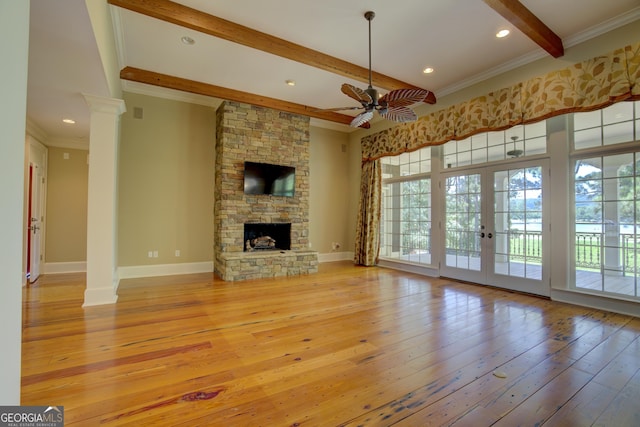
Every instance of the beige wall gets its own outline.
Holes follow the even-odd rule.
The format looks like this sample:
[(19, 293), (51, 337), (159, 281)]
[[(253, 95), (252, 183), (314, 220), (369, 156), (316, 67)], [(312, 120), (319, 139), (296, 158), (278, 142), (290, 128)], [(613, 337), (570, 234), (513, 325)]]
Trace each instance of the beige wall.
[(348, 134), (341, 132), (322, 128), (310, 127), (310, 241), (312, 249), (322, 254), (332, 252), (332, 242), (339, 243), (341, 247), (336, 252), (353, 251), (352, 238), (354, 231), (349, 225), (350, 210), (350, 202), (349, 161), (350, 156)]
[(79, 262), (86, 261), (87, 218), (88, 176), (88, 165), (87, 161), (88, 151), (76, 149), (49, 147), (47, 176), (48, 182), (47, 190), (45, 256), (45, 263), (68, 262)]
[[(118, 178), (118, 266), (124, 266), (208, 262), (213, 261), (213, 220), (215, 140), (215, 108), (136, 94), (124, 93), (127, 111), (122, 117)], [(158, 251), (158, 258), (148, 258), (148, 251)], [(142, 118), (133, 118), (137, 109), (142, 109)], [(175, 251), (180, 250), (180, 256), (176, 256)]]
[(355, 242), (358, 214), (358, 209), (360, 194), (361, 164), (362, 152), (360, 142), (361, 136), (357, 132), (349, 134), (349, 176), (348, 180), (349, 204), (348, 229), (350, 230), (349, 237), (348, 247), (350, 251), (355, 251)]

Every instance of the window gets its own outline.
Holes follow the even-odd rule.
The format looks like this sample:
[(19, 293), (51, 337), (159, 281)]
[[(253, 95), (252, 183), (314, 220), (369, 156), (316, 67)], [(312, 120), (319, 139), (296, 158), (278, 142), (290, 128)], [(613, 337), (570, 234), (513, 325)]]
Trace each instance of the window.
[(381, 159), (383, 179), (382, 192), (381, 245), (380, 256), (423, 264), (431, 264), (431, 148), (427, 147), (410, 153), (404, 153), (400, 155), (387, 157)]
[(640, 101), (634, 102), (619, 102), (601, 110), (582, 113), (574, 113), (573, 118), (574, 133), (573, 131), (574, 146), (575, 150), (604, 146), (628, 142), (640, 139)]
[[(633, 146), (619, 147), (613, 154), (610, 149), (612, 145), (629, 143), (640, 138), (640, 101), (617, 103), (597, 111), (573, 114), (574, 175), (573, 179), (575, 208), (573, 213), (574, 227), (572, 262), (574, 275), (573, 286), (577, 290), (636, 298), (640, 297), (638, 250), (640, 246), (637, 223), (640, 216), (640, 152), (634, 152)], [(581, 150), (589, 149), (590, 154), (580, 155)]]
[(512, 158), (524, 157), (546, 153), (546, 122), (542, 121), (537, 123), (514, 127), (505, 131), (490, 132), (477, 135), (458, 141), (450, 141), (444, 145), (444, 167), (449, 168), (480, 164)]

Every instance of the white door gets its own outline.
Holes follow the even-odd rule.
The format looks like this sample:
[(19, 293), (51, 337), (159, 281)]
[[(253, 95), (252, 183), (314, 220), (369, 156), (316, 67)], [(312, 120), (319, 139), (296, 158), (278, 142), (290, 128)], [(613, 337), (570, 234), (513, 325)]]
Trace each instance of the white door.
[(31, 283), (35, 282), (38, 278), (40, 273), (41, 249), (42, 238), (41, 240), (42, 196), (43, 177), (41, 168), (35, 164), (30, 164), (29, 211), (29, 239), (28, 243), (29, 249), (29, 259), (27, 275)]
[(482, 284), (486, 283), (486, 271), (483, 266), (484, 253), (487, 249), (483, 241), (486, 236), (485, 216), (483, 213), (486, 209), (486, 201), (482, 198), (484, 183), (482, 168), (458, 174), (444, 174), (443, 181), (445, 192), (445, 207), (444, 236), (445, 248), (441, 275)]
[(488, 167), (444, 175), (445, 197), (445, 215), (444, 234), (445, 250), (441, 272), (443, 276), (525, 292), (542, 295), (549, 295), (548, 236), (549, 225), (546, 221), (548, 208), (545, 199), (548, 192), (548, 169), (546, 161), (515, 162), (512, 166)]

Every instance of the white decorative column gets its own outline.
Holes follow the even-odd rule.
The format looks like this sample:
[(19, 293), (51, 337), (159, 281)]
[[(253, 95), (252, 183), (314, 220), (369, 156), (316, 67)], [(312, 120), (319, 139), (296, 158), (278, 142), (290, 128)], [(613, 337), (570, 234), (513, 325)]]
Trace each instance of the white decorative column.
[[(611, 275), (615, 276), (624, 274), (624, 266), (621, 258), (620, 247), (623, 245), (621, 239), (618, 206), (619, 202), (612, 200), (618, 192), (619, 179), (603, 179), (602, 194), (604, 199), (610, 201), (604, 203), (603, 210), (603, 225), (604, 251), (603, 255), (604, 275)], [(604, 165), (603, 170), (604, 177), (617, 177), (619, 170), (624, 164), (617, 162), (613, 164)]]
[(0, 91), (2, 98), (0, 105), (0, 290), (0, 335), (3, 349), (0, 353), (0, 405), (20, 405), (21, 346), (22, 314), (23, 219), (26, 108), (28, 64), (29, 19), (30, 2), (26, 1), (0, 0), (0, 56), (2, 60), (2, 78), (0, 78)]
[(87, 230), (87, 282), (83, 307), (97, 305), (115, 303), (117, 299), (118, 276), (117, 269), (117, 162), (119, 139), (119, 129), (120, 115), (127, 110), (123, 100), (85, 95), (84, 96), (91, 110), (89, 157)]

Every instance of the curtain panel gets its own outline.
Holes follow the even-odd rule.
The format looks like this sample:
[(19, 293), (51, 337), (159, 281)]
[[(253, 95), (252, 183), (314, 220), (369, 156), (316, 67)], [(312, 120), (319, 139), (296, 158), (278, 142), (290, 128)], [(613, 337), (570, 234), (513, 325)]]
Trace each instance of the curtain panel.
[(599, 109), (620, 101), (640, 99), (640, 42), (574, 65), (449, 107), (421, 117), (416, 122), (401, 124), (361, 139), (362, 155), (362, 176), (354, 262), (367, 266), (375, 265), (378, 261), (381, 186), (380, 157), (395, 155), (429, 146), (440, 145), (452, 140), (461, 140), (482, 132), (505, 130), (518, 124), (525, 124), (572, 112), (589, 111)]
[(354, 263), (359, 265), (370, 266), (376, 265), (378, 261), (380, 235), (379, 231), (381, 212), (381, 183), (382, 179), (381, 168), (381, 160), (367, 162), (362, 165), (361, 190), (358, 211), (359, 212), (356, 231), (356, 244), (354, 258)]

